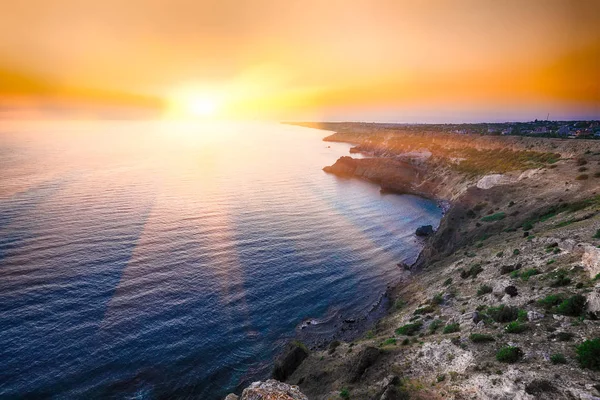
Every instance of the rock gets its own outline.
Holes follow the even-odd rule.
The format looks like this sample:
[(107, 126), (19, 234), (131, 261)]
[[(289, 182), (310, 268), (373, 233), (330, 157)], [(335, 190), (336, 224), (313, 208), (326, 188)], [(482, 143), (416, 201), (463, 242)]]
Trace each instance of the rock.
[(288, 343), (282, 354), (275, 360), (275, 365), (272, 376), (279, 381), (285, 381), (298, 367), (309, 354), (305, 345), (298, 341), (294, 341), (289, 343)]
[(236, 395), (232, 393), (231, 393), (227, 395), (224, 400), (239, 400), (239, 396)]
[(349, 377), (349, 382), (353, 383), (358, 381), (361, 377), (367, 368), (371, 366), (377, 359), (379, 357), (380, 353), (378, 349), (373, 347), (366, 347), (358, 354), (357, 358), (350, 368)]
[(592, 314), (596, 316), (600, 316), (600, 287), (596, 287), (594, 291), (590, 292), (587, 296), (587, 310)]
[(341, 344), (339, 341), (335, 340), (331, 342), (330, 343), (328, 349), (328, 354), (332, 354), (336, 351), (337, 347)]
[(481, 321), (482, 321), (481, 317), (478, 311), (474, 311), (472, 314), (472, 321), (476, 324), (477, 324)]
[[(262, 383), (261, 381), (252, 383), (248, 388), (244, 389), (239, 400), (309, 400), (300, 390), (298, 386), (286, 384), (272, 379), (270, 379)], [(230, 400), (227, 396), (226, 400)]]
[(505, 293), (512, 297), (514, 297), (518, 295), (518, 291), (516, 287), (514, 285), (510, 285), (505, 288)]
[(587, 244), (582, 245), (583, 252), (581, 260), (583, 265), (589, 273), (590, 278), (594, 278), (600, 271), (600, 248)]
[(434, 233), (433, 226), (431, 225), (423, 225), (425, 226), (420, 226), (420, 227), (416, 229), (415, 233), (417, 236), (424, 237), (432, 235)]
[(347, 318), (349, 319), (345, 319), (344, 322), (350, 324), (355, 323), (356, 321), (356, 319), (352, 318)]
[(544, 314), (539, 313), (535, 311), (528, 311), (527, 313), (527, 317), (529, 321), (533, 321), (538, 320), (544, 318)]

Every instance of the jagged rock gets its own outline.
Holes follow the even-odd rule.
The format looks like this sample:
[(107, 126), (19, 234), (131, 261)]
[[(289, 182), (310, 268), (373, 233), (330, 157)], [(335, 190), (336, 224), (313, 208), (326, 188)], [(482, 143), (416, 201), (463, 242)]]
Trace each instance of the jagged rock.
[(367, 368), (371, 366), (377, 359), (379, 357), (380, 353), (378, 349), (373, 347), (365, 347), (359, 354), (356, 361), (352, 365), (350, 369), (349, 378), (349, 382), (357, 382), (361, 377)]
[(286, 384), (272, 379), (270, 379), (264, 382), (260, 381), (254, 382), (247, 388), (243, 390), (241, 397), (236, 396), (231, 398), (232, 394), (228, 395), (224, 400), (305, 400), (309, 400), (300, 390), (298, 386)]
[(544, 314), (534, 311), (528, 311), (527, 313), (527, 317), (529, 321), (533, 321), (538, 320), (544, 318)]
[(239, 400), (239, 396), (236, 395), (232, 393), (231, 393), (227, 395), (224, 400)]
[(423, 225), (425, 226), (420, 226), (420, 227), (416, 229), (415, 233), (417, 236), (424, 237), (432, 235), (434, 233), (433, 226), (431, 225)]
[(600, 314), (600, 287), (596, 287), (594, 291), (589, 293), (587, 296), (587, 310), (591, 313), (597, 316)]
[(309, 354), (307, 348), (300, 341), (294, 341), (287, 344), (283, 352), (275, 361), (275, 366), (273, 372), (273, 378), (274, 378), (280, 381), (285, 381), (298, 367)]
[(479, 324), (478, 323), (483, 320), (482, 319), (479, 312), (478, 311), (474, 311), (472, 314), (472, 320), (475, 324)]

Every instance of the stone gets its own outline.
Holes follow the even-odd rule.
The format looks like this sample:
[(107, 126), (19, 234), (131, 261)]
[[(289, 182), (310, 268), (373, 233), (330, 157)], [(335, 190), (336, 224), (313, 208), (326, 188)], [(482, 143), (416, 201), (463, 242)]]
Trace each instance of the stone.
[(249, 387), (244, 390), (239, 400), (309, 400), (300, 390), (298, 386), (286, 384), (272, 379), (270, 379), (264, 382), (260, 381), (252, 383)]
[(239, 396), (236, 395), (232, 393), (231, 393), (227, 395), (224, 400), (239, 400)]
[(590, 278), (594, 278), (600, 271), (600, 248), (587, 244), (582, 245), (583, 252), (581, 260), (583, 265), (589, 273)]
[(425, 226), (420, 226), (420, 227), (416, 229), (415, 233), (417, 236), (424, 237), (432, 235), (434, 233), (433, 226), (431, 225), (423, 225)]
[(538, 320), (544, 318), (544, 314), (534, 311), (528, 311), (527, 313), (527, 317), (529, 321), (533, 321)]
[(275, 366), (273, 372), (273, 378), (274, 378), (280, 381), (285, 381), (300, 365), (304, 359), (308, 357), (308, 350), (300, 341), (292, 341), (286, 345), (284, 350), (275, 361)]

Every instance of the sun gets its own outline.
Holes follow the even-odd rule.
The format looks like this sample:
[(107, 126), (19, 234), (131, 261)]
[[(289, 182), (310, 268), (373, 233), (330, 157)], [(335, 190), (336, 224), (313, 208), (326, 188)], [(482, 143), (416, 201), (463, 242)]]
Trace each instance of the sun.
[(218, 109), (218, 100), (207, 97), (201, 96), (193, 96), (187, 100), (185, 107), (188, 114), (192, 116), (199, 117), (203, 117), (214, 116)]

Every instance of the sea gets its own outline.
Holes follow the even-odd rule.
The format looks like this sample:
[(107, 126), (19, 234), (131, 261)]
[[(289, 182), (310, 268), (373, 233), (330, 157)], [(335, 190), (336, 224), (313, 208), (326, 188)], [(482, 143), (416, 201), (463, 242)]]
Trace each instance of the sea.
[(443, 212), (435, 202), (410, 195), (380, 194), (378, 185), (357, 179), (338, 178), (321, 170), (349, 152), (350, 144), (321, 141), (332, 132), (276, 123), (241, 123), (158, 121), (0, 121), (0, 398), (107, 399), (219, 399), (253, 381), (269, 378), (274, 358), (288, 341), (297, 337), (303, 326), (366, 318), (390, 284), (397, 282), (403, 273), (397, 263), (415, 261), (424, 243), (413, 234), (420, 225), (438, 225)]

